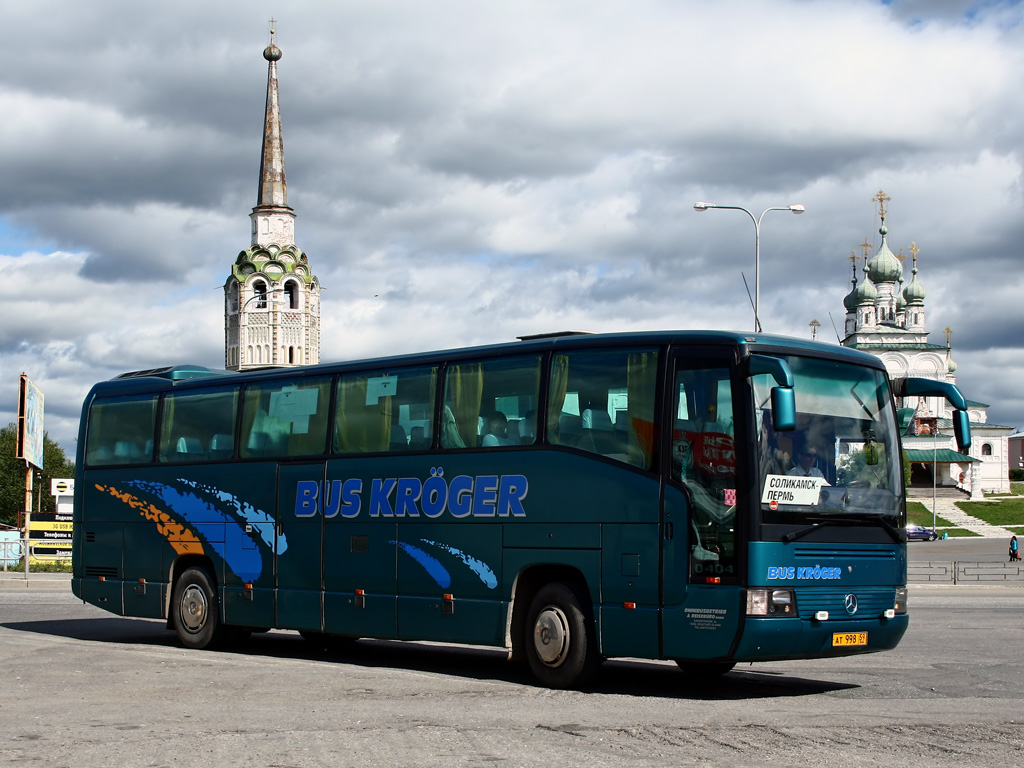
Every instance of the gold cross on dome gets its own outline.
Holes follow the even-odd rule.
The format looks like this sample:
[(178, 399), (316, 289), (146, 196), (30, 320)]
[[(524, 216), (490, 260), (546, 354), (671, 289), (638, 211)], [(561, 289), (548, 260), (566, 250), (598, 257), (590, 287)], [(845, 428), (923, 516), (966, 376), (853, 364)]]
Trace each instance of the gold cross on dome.
[(879, 212), (883, 225), (884, 223), (887, 211), (884, 204), (892, 199), (888, 196), (880, 189), (878, 193), (871, 200), (878, 203)]

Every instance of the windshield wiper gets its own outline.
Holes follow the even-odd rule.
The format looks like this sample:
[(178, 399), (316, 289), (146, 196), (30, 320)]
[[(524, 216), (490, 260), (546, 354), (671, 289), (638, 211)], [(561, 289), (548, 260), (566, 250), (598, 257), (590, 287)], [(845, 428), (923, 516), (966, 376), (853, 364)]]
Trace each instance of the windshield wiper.
[(860, 516), (856, 517), (844, 516), (826, 516), (828, 517), (808, 518), (815, 521), (812, 525), (794, 532), (784, 534), (782, 538), (783, 543), (788, 543), (803, 537), (816, 530), (830, 525), (841, 526), (859, 526), (866, 523), (883, 528), (893, 539), (897, 544), (906, 542), (906, 534), (879, 516)]

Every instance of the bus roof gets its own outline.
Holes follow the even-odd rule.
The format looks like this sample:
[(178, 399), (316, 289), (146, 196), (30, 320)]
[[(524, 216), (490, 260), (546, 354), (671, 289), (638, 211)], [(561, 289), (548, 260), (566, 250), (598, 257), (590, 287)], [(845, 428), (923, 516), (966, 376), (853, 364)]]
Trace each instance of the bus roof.
[[(645, 345), (718, 346), (778, 353), (792, 353), (831, 357), (885, 370), (879, 358), (867, 353), (836, 345), (792, 337), (752, 332), (665, 330), (608, 333), (560, 332), (527, 336), (515, 341), (478, 346), (342, 361), (306, 366), (252, 368), (241, 372), (218, 370), (196, 365), (182, 365), (125, 373), (115, 377), (112, 381), (129, 380), (140, 386), (145, 379), (162, 379), (170, 386), (190, 380), (224, 377), (224, 383), (236, 376), (261, 378), (279, 375), (294, 375), (295, 370), (310, 374), (393, 364), (412, 365), (471, 358), (483, 355), (511, 355), (555, 349), (571, 349), (629, 345)], [(134, 391), (139, 386), (128, 386)]]

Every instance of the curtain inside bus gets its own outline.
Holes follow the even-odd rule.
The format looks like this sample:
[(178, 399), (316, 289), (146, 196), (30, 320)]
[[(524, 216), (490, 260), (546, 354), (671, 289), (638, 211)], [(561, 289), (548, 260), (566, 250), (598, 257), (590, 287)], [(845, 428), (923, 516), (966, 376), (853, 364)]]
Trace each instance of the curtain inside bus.
[(340, 377), (338, 387), (335, 426), (335, 453), (363, 453), (385, 451), (389, 450), (392, 424), (392, 396), (368, 397), (370, 377), (364, 374)]
[(559, 354), (553, 356), (551, 364), (550, 386), (548, 399), (547, 422), (547, 428), (548, 442), (556, 444), (560, 441), (558, 427), (568, 387), (569, 369), (569, 359), (567, 355)]
[(628, 447), (631, 464), (645, 468), (652, 466), (654, 440), (655, 380), (658, 356), (656, 351), (630, 353), (627, 363), (627, 414), (630, 426)]
[(481, 363), (465, 363), (458, 365), (453, 365), (448, 368), (446, 387), (446, 404), (451, 408), (459, 434), (465, 446), (477, 447), (478, 421), (480, 416), (483, 387), (483, 367)]

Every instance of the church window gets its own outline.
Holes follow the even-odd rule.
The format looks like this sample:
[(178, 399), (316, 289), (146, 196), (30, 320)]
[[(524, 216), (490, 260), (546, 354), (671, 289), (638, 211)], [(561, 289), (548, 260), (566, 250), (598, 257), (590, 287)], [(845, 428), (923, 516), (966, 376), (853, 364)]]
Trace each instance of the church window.
[(299, 297), (297, 284), (293, 281), (288, 281), (285, 286), (285, 292), (287, 299), (287, 304), (289, 309), (295, 310), (299, 309)]
[(265, 283), (261, 281), (258, 281), (253, 284), (253, 288), (255, 300), (256, 309), (267, 309), (267, 288)]
[(984, 443), (982, 446), (982, 456), (992, 456), (992, 445), (989, 443)]

